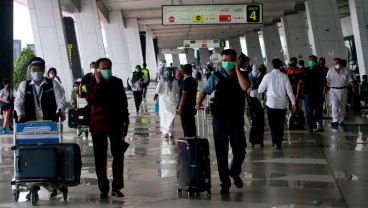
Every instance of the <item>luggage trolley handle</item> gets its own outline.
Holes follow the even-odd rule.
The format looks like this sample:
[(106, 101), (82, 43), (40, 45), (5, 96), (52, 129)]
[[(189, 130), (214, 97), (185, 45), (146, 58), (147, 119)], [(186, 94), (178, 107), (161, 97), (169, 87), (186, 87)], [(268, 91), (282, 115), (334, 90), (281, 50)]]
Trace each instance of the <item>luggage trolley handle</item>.
[(22, 156), (16, 156), (16, 167), (15, 165), (16, 169), (16, 172), (23, 172), (23, 161)]

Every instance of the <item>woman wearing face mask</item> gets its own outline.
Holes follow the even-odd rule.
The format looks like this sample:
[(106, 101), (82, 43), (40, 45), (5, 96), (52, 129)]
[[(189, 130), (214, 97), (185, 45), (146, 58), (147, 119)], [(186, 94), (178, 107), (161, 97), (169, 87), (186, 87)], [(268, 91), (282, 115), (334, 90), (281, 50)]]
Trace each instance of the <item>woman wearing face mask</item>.
[(141, 101), (142, 103), (143, 91), (142, 84), (146, 84), (148, 81), (148, 80), (142, 71), (140, 65), (137, 65), (134, 72), (133, 71), (128, 81), (132, 89), (135, 103), (136, 111), (138, 114)]
[(73, 89), (71, 93), (70, 103), (73, 108), (77, 108), (77, 98), (79, 95), (79, 87), (80, 83), (78, 82), (74, 82), (73, 87)]
[(48, 72), (48, 76), (52, 79), (53, 79), (57, 80), (60, 84), (62, 83), (60, 78), (61, 77), (57, 76), (57, 71), (56, 69), (52, 67), (53, 68), (49, 68)]

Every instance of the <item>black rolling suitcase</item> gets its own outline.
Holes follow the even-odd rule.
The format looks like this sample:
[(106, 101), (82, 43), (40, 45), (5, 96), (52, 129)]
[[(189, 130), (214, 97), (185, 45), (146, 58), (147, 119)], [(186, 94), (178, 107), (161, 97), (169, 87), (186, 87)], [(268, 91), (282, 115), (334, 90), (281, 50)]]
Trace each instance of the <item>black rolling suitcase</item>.
[(211, 194), (210, 159), (209, 150), (209, 144), (207, 139), (196, 138), (192, 139), (188, 138), (178, 139), (178, 155), (177, 176), (178, 194), (180, 195), (183, 190), (188, 192), (188, 195), (193, 194), (197, 195), (201, 192), (207, 191), (207, 195)]
[(62, 155), (61, 151), (54, 147), (48, 146), (25, 145), (18, 145), (16, 149), (15, 167), (16, 171), (15, 178), (16, 181), (28, 182), (42, 182), (57, 183), (59, 178), (60, 166)]
[(249, 141), (252, 145), (253, 149), (255, 144), (260, 144), (262, 148), (263, 146), (264, 148), (264, 110), (261, 104), (257, 98), (251, 97), (250, 101), (251, 103), (251, 111), (254, 115), (252, 120), (251, 125), (249, 136)]
[(81, 167), (81, 154), (79, 145), (72, 143), (49, 143), (47, 144), (21, 144), (16, 146), (16, 165), (15, 163), (16, 173), (15, 178), (16, 182), (27, 182), (25, 181), (34, 182), (42, 182), (54, 184), (67, 187), (71, 186), (75, 186), (80, 183)]
[[(209, 143), (206, 138), (182, 138), (178, 139), (177, 148), (178, 146), (178, 153), (177, 176), (178, 195), (182, 195), (182, 191), (187, 191), (189, 196), (192, 194), (199, 195), (200, 191), (201, 192), (207, 191), (207, 196), (211, 196), (211, 179), (210, 164)], [(203, 131), (204, 133), (204, 112), (205, 111), (201, 110), (202, 114)], [(198, 117), (197, 115), (197, 123), (198, 121)]]

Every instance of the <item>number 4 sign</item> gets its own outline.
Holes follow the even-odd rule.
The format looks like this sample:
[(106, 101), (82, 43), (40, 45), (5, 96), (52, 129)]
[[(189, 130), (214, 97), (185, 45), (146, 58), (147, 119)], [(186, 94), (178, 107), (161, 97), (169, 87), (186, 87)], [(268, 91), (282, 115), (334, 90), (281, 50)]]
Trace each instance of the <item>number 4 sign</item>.
[(260, 22), (260, 6), (258, 5), (248, 5), (247, 8), (247, 22)]

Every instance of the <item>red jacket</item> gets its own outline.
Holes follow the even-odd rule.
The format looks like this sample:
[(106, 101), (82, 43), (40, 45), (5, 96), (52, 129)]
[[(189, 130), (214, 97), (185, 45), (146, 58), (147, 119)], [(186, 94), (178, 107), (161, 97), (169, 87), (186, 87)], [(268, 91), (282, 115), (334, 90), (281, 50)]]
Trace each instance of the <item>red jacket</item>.
[(91, 108), (90, 127), (91, 133), (122, 133), (124, 123), (129, 123), (129, 116), (127, 98), (124, 88), (123, 83), (121, 79), (115, 77), (111, 77), (108, 81), (102, 80), (102, 82), (98, 84), (95, 79), (90, 79), (87, 85), (87, 101)]

